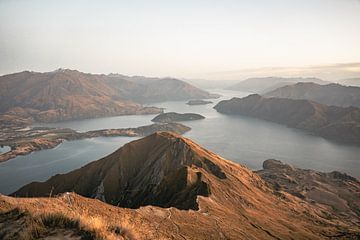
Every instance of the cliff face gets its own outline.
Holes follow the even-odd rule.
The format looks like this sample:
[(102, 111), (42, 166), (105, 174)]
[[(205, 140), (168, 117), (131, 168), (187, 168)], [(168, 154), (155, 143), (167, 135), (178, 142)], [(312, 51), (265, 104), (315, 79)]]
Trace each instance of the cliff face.
[(273, 97), (295, 99), (305, 99), (315, 101), (327, 105), (331, 105), (345, 107), (351, 106), (360, 107), (360, 87), (344, 86), (338, 84), (318, 85), (320, 84), (300, 82), (294, 85), (285, 86), (268, 92), (263, 95), (269, 97)]
[(214, 96), (180, 80), (172, 79), (149, 79), (145, 78), (141, 83), (130, 81), (131, 78), (120, 75), (87, 74), (74, 70), (65, 70), (61, 69), (53, 72), (41, 73), (27, 71), (3, 76), (0, 77), (0, 114), (4, 114), (25, 117), (30, 117), (39, 122), (51, 122), (69, 120), (120, 115), (139, 114), (153, 114), (160, 113), (161, 109), (150, 107), (143, 107), (140, 103), (145, 103), (170, 100), (186, 100), (194, 98), (209, 98)]
[[(188, 139), (168, 132), (160, 132), (128, 144), (106, 157), (67, 174), (56, 175), (44, 183), (31, 183), (13, 194), (17, 196), (48, 196), (69, 191), (73, 191), (86, 197), (96, 198), (117, 206), (112, 206), (93, 199), (84, 198), (72, 193), (62, 194), (55, 198), (15, 198), (0, 196), (0, 210), (4, 211), (19, 207), (37, 216), (50, 210), (71, 216), (86, 214), (97, 217), (110, 226), (118, 224), (136, 239), (290, 239), (327, 239), (333, 237), (354, 237), (359, 230), (359, 225), (335, 213), (329, 218), (329, 209), (321, 205), (314, 206), (293, 195), (272, 188), (260, 177), (245, 167), (226, 160), (200, 146)], [(17, 221), (8, 221), (7, 224), (17, 224)]]
[(286, 125), (290, 127), (302, 129), (327, 138), (345, 143), (356, 144), (360, 144), (360, 109), (353, 107), (341, 108), (343, 107), (328, 106), (307, 100), (297, 100), (282, 98), (265, 98), (255, 94), (244, 98), (235, 98), (219, 102), (214, 108), (220, 113), (245, 115), (262, 119)]

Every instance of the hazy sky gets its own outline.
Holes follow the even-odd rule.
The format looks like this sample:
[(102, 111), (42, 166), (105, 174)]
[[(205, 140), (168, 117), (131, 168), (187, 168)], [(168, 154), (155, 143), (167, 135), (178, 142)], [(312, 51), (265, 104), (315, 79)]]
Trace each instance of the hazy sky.
[(25, 70), (50, 71), (60, 67), (75, 69), (87, 72), (102, 73), (116, 72), (133, 75), (169, 76), (184, 77), (203, 77), (212, 72), (233, 71), (242, 69), (292, 66), (296, 67), (339, 63), (360, 62), (360, 0), (196, 0), (163, 1), (149, 0), (110, 1), (20, 0), (0, 0), (0, 74)]

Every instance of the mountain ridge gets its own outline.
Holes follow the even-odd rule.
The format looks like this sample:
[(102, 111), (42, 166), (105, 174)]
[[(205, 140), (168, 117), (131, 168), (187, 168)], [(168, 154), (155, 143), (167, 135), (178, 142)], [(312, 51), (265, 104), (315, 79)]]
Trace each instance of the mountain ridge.
[(231, 86), (227, 87), (228, 90), (235, 90), (248, 92), (262, 94), (278, 88), (283, 86), (296, 84), (298, 82), (314, 82), (320, 84), (325, 84), (330, 82), (328, 82), (318, 78), (312, 77), (302, 78), (304, 77), (295, 77), (291, 78), (279, 77), (255, 77), (253, 78), (249, 78), (239, 82)]
[[(93, 216), (99, 216), (111, 225), (116, 223), (121, 224), (137, 239), (146, 239), (150, 238), (161, 239), (277, 239), (328, 239), (341, 236), (355, 236), (359, 228), (355, 223), (341, 218), (341, 214), (335, 212), (330, 219), (327, 213), (328, 209), (321, 206), (315, 207), (299, 198), (285, 192), (278, 192), (270, 187), (260, 176), (243, 166), (225, 159), (205, 149), (191, 140), (173, 133), (159, 132), (128, 144), (106, 157), (67, 174), (57, 175), (47, 182), (46, 189), (39, 184), (24, 188), (16, 193), (20, 196), (39, 196), (43, 198), (13, 198), (0, 196), (0, 209), (11, 209), (16, 206), (38, 214), (50, 207), (62, 213), (69, 211), (72, 213), (85, 212)], [(73, 193), (66, 193), (68, 189), (84, 196), (90, 196), (109, 203), (116, 206), (109, 205), (97, 200), (81, 197)], [(59, 194), (56, 198), (46, 198), (46, 196)], [(116, 199), (116, 193), (126, 197)], [(58, 189), (60, 183), (67, 188)], [(87, 189), (89, 195), (84, 194), (83, 189)], [(131, 219), (130, 223), (125, 219)]]
[(146, 78), (142, 78), (143, 82), (139, 83), (132, 81), (122, 75), (110, 74), (111, 75), (83, 73), (76, 70), (61, 69), (56, 71), (43, 73), (26, 71), (2, 76), (0, 78), (0, 114), (29, 118), (39, 122), (51, 122), (91, 118), (121, 115), (146, 114), (156, 114), (162, 112), (162, 109), (142, 106), (143, 103), (148, 103), (160, 101), (177, 100), (188, 100), (194, 98), (211, 98), (216, 96), (177, 79), (161, 79), (151, 80)]
[(347, 107), (351, 106), (360, 107), (360, 87), (350, 86), (344, 86), (339, 84), (333, 83), (325, 85), (321, 85), (314, 83), (309, 83), (301, 82), (293, 85), (281, 87), (269, 92), (265, 93), (264, 96), (269, 97), (287, 98), (294, 99), (305, 99), (315, 101), (326, 105), (330, 105), (343, 107)]

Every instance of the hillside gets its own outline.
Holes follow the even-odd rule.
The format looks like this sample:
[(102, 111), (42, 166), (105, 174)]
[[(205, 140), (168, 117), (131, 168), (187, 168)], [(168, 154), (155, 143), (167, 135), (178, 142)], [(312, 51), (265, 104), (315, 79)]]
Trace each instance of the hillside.
[(278, 160), (270, 159), (263, 162), (263, 169), (255, 172), (258, 174), (267, 182), (279, 191), (285, 191), (306, 201), (315, 205), (327, 207), (340, 214), (340, 213), (346, 218), (352, 221), (360, 223), (360, 182), (356, 179), (346, 174), (335, 171), (327, 173), (317, 171), (308, 169), (302, 169), (283, 163)]
[[(173, 78), (150, 78), (139, 76), (130, 77), (116, 74), (112, 74), (110, 78), (107, 80), (108, 84), (117, 89), (118, 82), (117, 84), (118, 79), (125, 79), (137, 87), (133, 87), (132, 91), (128, 91), (128, 94), (124, 97), (127, 99), (142, 103), (149, 103), (167, 101), (175, 101), (195, 99), (202, 98), (202, 99), (217, 98), (220, 96), (218, 95), (209, 93), (194, 86), (184, 81)], [(121, 91), (122, 86), (120, 86)]]
[(265, 93), (264, 96), (269, 97), (287, 98), (294, 99), (305, 99), (315, 101), (327, 105), (331, 105), (344, 107), (353, 106), (360, 107), (360, 87), (344, 86), (337, 84), (320, 85), (313, 83), (298, 83), (293, 85), (281, 87), (272, 91)]
[[(27, 212), (20, 217), (16, 215), (15, 220), (31, 216), (39, 216), (46, 221), (49, 217), (49, 211), (53, 214), (60, 214), (62, 218), (79, 219), (81, 225), (85, 225), (90, 232), (92, 226), (87, 219), (97, 218), (103, 233), (114, 234), (113, 228), (120, 229), (132, 239), (322, 239), (356, 237), (360, 225), (346, 219), (342, 219), (340, 213), (332, 212), (329, 218), (329, 208), (321, 206), (314, 206), (290, 194), (273, 189), (259, 176), (243, 166), (224, 159), (200, 146), (188, 139), (172, 133), (160, 132), (128, 144), (106, 157), (67, 174), (56, 175), (44, 183), (31, 183), (13, 194), (19, 196), (47, 196), (70, 191), (78, 193), (66, 193), (53, 198), (16, 198), (0, 196), (0, 208), (4, 214), (14, 214), (11, 209), (17, 208)], [(11, 229), (25, 221), (11, 220), (8, 216), (7, 229)], [(78, 196), (77, 194), (101, 200), (116, 206), (108, 205), (100, 201)], [(20, 227), (23, 231), (27, 229), (24, 225)]]
[(3, 76), (0, 77), (0, 114), (13, 115), (24, 118), (32, 118), (33, 121), (44, 122), (52, 122), (69, 120), (132, 114), (153, 114), (160, 113), (161, 109), (150, 107), (143, 107), (140, 103), (148, 103), (160, 101), (177, 100), (187, 100), (195, 98), (210, 98), (214, 96), (191, 85), (176, 79), (150, 79), (144, 78), (141, 83), (130, 81), (131, 77), (115, 74), (92, 74), (84, 73), (74, 70), (60, 69), (52, 72), (40, 73), (27, 71)]
[(292, 85), (298, 82), (313, 82), (319, 84), (325, 84), (329, 83), (325, 81), (317, 78), (293, 78), (273, 77), (263, 77), (259, 78), (249, 78), (240, 82), (237, 83), (231, 86), (227, 87), (227, 89), (248, 92), (261, 94), (267, 92), (271, 91), (280, 87), (282, 87), (288, 85)]
[(218, 112), (226, 114), (243, 115), (254, 117), (274, 122), (295, 128), (302, 129), (321, 136), (340, 142), (354, 144), (360, 144), (360, 109), (353, 107), (341, 108), (343, 107), (328, 106), (307, 100), (297, 100), (282, 98), (266, 98), (256, 94), (242, 98), (233, 98), (229, 100), (225, 100), (220, 102), (214, 107)]

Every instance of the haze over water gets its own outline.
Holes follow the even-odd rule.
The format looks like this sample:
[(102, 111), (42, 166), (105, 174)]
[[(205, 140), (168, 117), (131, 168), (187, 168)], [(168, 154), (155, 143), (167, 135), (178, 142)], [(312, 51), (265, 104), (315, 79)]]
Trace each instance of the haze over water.
[[(220, 90), (209, 90), (215, 93), (219, 93), (224, 96), (219, 99), (213, 100), (214, 104), (191, 106), (184, 104), (187, 102), (168, 102), (151, 104), (165, 109), (166, 112), (172, 111), (181, 112), (192, 112), (204, 115), (207, 119), (196, 121), (191, 121), (182, 123), (193, 129), (184, 135), (212, 151), (227, 159), (243, 164), (252, 169), (261, 169), (264, 160), (272, 158), (303, 168), (307, 168), (322, 171), (339, 171), (348, 173), (356, 177), (360, 177), (360, 167), (358, 163), (360, 155), (360, 147), (341, 145), (301, 131), (273, 123), (248, 117), (223, 115), (217, 112), (213, 107), (218, 101), (236, 96), (240, 97), (248, 95), (248, 93)], [(64, 173), (80, 167), (87, 163), (98, 159), (109, 154), (126, 143), (138, 138), (124, 137), (106, 138), (105, 137), (75, 141), (65, 142), (54, 149), (38, 151), (26, 156), (21, 156), (4, 163), (0, 164), (0, 193), (7, 194), (32, 181), (43, 181), (58, 173)], [(134, 127), (151, 124), (151, 120), (155, 115), (141, 115), (139, 116), (124, 116), (47, 124), (41, 124), (42, 126), (61, 127), (67, 127), (80, 131), (84, 131), (108, 128), (121, 128)]]

